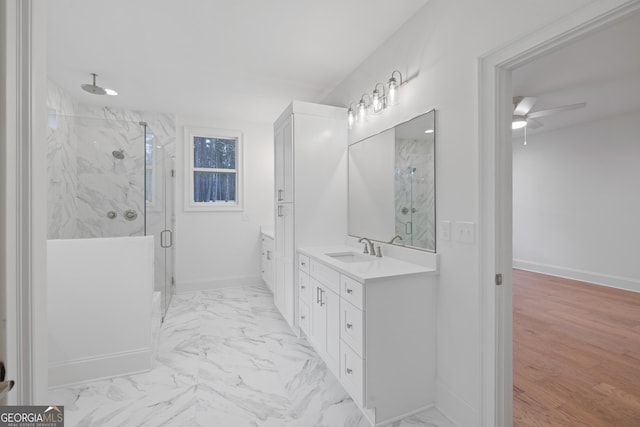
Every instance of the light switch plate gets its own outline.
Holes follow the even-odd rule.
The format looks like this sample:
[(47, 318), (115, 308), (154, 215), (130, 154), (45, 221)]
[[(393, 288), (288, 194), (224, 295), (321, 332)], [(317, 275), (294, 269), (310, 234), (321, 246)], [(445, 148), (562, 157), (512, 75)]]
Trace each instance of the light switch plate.
[(460, 243), (471, 244), (475, 244), (475, 222), (455, 222), (455, 240)]
[(447, 220), (444, 220), (440, 221), (440, 237), (442, 241), (450, 241), (451, 239), (451, 222)]

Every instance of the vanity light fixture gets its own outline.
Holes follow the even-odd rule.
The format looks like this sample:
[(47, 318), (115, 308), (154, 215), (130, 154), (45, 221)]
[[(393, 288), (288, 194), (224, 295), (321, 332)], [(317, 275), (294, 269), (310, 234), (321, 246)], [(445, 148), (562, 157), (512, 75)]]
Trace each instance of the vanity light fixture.
[(358, 122), (362, 122), (366, 120), (367, 118), (368, 110), (370, 105), (370, 101), (368, 103), (366, 98), (370, 98), (368, 94), (367, 95), (366, 93), (362, 95), (361, 99), (358, 104), (356, 115), (356, 121)]
[[(372, 98), (372, 106), (371, 106), (373, 114), (379, 114), (384, 109), (386, 100), (385, 99), (385, 93), (384, 88), (385, 86), (381, 83), (377, 83), (373, 91)], [(382, 95), (378, 89), (378, 86), (382, 87)]]
[[(392, 74), (387, 84), (388, 89), (387, 92), (387, 106), (393, 106), (398, 105), (398, 97), (399, 99), (398, 89), (403, 83), (402, 75), (400, 71), (396, 70), (392, 72)], [(394, 76), (397, 73), (400, 77), (400, 82), (397, 81)]]
[(379, 114), (388, 107), (398, 105), (399, 97), (398, 89), (409, 81), (403, 79), (402, 73), (398, 70), (394, 70), (390, 78), (387, 83), (377, 83), (374, 88), (372, 94), (364, 93), (355, 107), (353, 102), (349, 106), (347, 110), (347, 116), (348, 128), (352, 129), (355, 123), (365, 122), (370, 114), (375, 115)]
[(352, 128), (355, 121), (355, 113), (352, 106), (353, 106), (353, 103), (351, 103), (347, 111), (347, 116), (348, 128), (350, 129)]

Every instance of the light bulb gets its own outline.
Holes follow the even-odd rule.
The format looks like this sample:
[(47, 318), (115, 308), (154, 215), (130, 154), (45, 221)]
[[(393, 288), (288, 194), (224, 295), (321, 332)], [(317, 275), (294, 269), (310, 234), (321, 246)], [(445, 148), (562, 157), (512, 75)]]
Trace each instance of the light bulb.
[(352, 128), (355, 121), (355, 117), (353, 109), (350, 106), (347, 112), (348, 124), (348, 128), (350, 129)]
[(358, 104), (356, 116), (356, 120), (357, 122), (361, 122), (365, 121), (366, 117), (367, 109), (365, 102), (362, 98)]
[(377, 114), (381, 112), (384, 108), (385, 107), (384, 98), (385, 97), (381, 96), (380, 92), (377, 88), (377, 86), (382, 84), (378, 84), (374, 90), (372, 96), (372, 110), (373, 114)]
[(388, 86), (387, 100), (387, 104), (391, 106), (394, 106), (398, 104), (398, 89), (396, 80), (392, 77), (389, 81)]

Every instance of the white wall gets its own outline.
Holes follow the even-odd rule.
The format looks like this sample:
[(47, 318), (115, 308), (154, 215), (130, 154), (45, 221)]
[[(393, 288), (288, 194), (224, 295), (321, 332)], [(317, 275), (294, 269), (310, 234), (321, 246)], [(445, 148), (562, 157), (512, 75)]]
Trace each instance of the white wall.
[[(201, 289), (261, 283), (260, 225), (273, 226), (273, 122), (261, 123), (246, 121), (223, 120), (214, 118), (181, 116), (177, 118), (177, 138), (176, 161), (177, 174), (176, 187), (176, 232), (175, 236), (176, 252), (176, 292)], [(220, 129), (239, 130), (243, 132), (244, 170), (244, 212), (186, 212), (183, 205), (185, 188), (184, 125)]]
[(151, 340), (152, 328), (151, 324), (153, 281), (153, 237), (149, 236), (88, 239), (57, 239), (47, 241), (47, 262), (49, 333), (48, 341), (49, 357), (49, 386), (53, 387), (144, 371), (151, 369), (152, 344)]
[(529, 136), (527, 147), (522, 144), (522, 138), (515, 138), (513, 156), (513, 218), (514, 266), (541, 272), (640, 291), (640, 230), (637, 226), (640, 209), (640, 193), (637, 188), (640, 181), (640, 145), (637, 140), (640, 133), (640, 111), (576, 126)]
[[(479, 2), (471, 0), (430, 0), (418, 14), (376, 51), (325, 99), (328, 104), (343, 105), (359, 100), (364, 91), (371, 92), (376, 82), (387, 80), (394, 69), (400, 70), (405, 77), (419, 73), (415, 79), (400, 90), (400, 106), (389, 109), (362, 126), (355, 126), (350, 135), (350, 141), (356, 141), (432, 109), (438, 110), (436, 128), (436, 218), (440, 220), (479, 222), (479, 216), (478, 117), (478, 58), (591, 2), (587, 0), (552, 1), (496, 0)], [(461, 426), (478, 426), (481, 422), (481, 308), (483, 304), (479, 271), (481, 256), (477, 245), (441, 240), (438, 235), (437, 250), (441, 257), (440, 274), (437, 292), (437, 407)], [(478, 237), (483, 232), (478, 228)]]

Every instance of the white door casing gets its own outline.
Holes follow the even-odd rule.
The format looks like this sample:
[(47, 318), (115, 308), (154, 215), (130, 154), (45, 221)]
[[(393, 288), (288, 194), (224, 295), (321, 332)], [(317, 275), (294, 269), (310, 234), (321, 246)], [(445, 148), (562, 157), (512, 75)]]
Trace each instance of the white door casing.
[(39, 0), (5, 0), (0, 6), (2, 25), (2, 65), (0, 69), (0, 78), (3, 94), (0, 129), (3, 141), (2, 170), (0, 174), (0, 221), (1, 235), (0, 252), (2, 272), (0, 289), (3, 293), (5, 338), (7, 377), (16, 380), (16, 387), (8, 396), (8, 404), (45, 404), (48, 398), (47, 348), (46, 251), (47, 194), (46, 169), (46, 2)]

